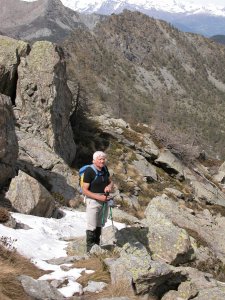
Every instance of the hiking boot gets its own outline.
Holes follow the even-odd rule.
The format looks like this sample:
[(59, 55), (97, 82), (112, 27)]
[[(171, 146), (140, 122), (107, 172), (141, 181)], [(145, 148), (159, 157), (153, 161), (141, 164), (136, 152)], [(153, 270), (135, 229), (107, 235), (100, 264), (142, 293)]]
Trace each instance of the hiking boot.
[(89, 253), (92, 247), (96, 242), (96, 230), (92, 231), (90, 230), (86, 230), (86, 245), (87, 253)]
[(95, 230), (95, 234), (96, 232), (95, 237), (95, 242), (98, 246), (100, 243), (100, 239), (102, 228), (101, 227), (97, 227)]

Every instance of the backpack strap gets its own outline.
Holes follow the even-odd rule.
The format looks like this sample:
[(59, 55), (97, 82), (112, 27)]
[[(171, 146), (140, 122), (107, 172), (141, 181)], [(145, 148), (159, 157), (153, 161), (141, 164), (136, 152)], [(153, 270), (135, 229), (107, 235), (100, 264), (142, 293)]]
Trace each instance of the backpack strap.
[(97, 170), (94, 164), (90, 165), (90, 166), (94, 171), (96, 175), (95, 177), (90, 184), (97, 179), (97, 178), (101, 172), (104, 171), (106, 175), (110, 176), (109, 175), (109, 172), (107, 167), (105, 166), (104, 165), (102, 170), (103, 171), (101, 171)]
[(94, 165), (95, 164), (91, 164), (90, 166), (93, 170), (95, 173), (96, 174), (94, 180), (93, 178), (92, 182), (96, 180), (98, 176), (98, 171)]

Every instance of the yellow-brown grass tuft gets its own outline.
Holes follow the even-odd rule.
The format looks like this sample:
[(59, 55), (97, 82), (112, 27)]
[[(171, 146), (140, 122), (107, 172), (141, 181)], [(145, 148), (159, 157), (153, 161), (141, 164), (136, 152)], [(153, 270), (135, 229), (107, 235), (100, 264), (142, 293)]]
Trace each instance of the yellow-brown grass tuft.
[(10, 215), (8, 211), (4, 208), (0, 207), (0, 223), (4, 223), (8, 221), (10, 217)]
[(87, 285), (89, 280), (96, 281), (102, 281), (108, 283), (110, 283), (110, 275), (102, 258), (100, 257), (93, 256), (86, 260), (82, 260), (75, 263), (74, 266), (77, 268), (86, 268), (86, 269), (95, 271), (95, 272), (91, 274), (86, 274), (84, 271), (81, 277), (77, 280), (82, 286), (86, 286)]
[(27, 275), (32, 277), (36, 279), (37, 278), (44, 274), (44, 272), (40, 270), (36, 267), (27, 259), (20, 255), (14, 250), (10, 251), (4, 247), (5, 246), (0, 245), (0, 271), (1, 269), (0, 276), (0, 300), (30, 300), (30, 296), (26, 295), (21, 284), (20, 283), (17, 278), (20, 275)]

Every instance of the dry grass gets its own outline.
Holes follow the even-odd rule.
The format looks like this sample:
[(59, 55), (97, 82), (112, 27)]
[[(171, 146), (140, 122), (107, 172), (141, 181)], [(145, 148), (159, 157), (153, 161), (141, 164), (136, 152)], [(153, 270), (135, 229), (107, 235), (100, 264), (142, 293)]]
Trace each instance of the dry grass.
[(36, 267), (28, 260), (14, 251), (7, 250), (4, 246), (0, 245), (0, 271), (1, 269), (0, 276), (0, 300), (30, 300), (30, 296), (26, 295), (20, 282), (18, 281), (17, 276), (22, 275), (27, 275), (32, 277), (37, 278), (44, 274), (44, 272), (40, 270)]
[(108, 283), (110, 283), (110, 275), (103, 261), (103, 257), (99, 257), (93, 256), (86, 260), (82, 260), (75, 262), (74, 267), (79, 268), (87, 268), (85, 269), (96, 271), (92, 274), (86, 274), (84, 271), (81, 277), (77, 280), (82, 286), (86, 286), (89, 280), (98, 281), (102, 281)]
[[(92, 274), (87, 274), (83, 272), (81, 277), (77, 280), (83, 287), (87, 285), (89, 280), (95, 281), (99, 281), (107, 283), (108, 285), (102, 293), (101, 291), (101, 297), (119, 297), (126, 296), (133, 300), (134, 299), (138, 299), (134, 294), (131, 286), (126, 283), (128, 282), (120, 282), (115, 284), (111, 284), (111, 278), (106, 266), (103, 261), (104, 257), (99, 257), (93, 256), (88, 259), (76, 262), (75, 265), (76, 268), (85, 268), (96, 271)], [(95, 300), (99, 299), (99, 294), (91, 293), (85, 293), (84, 298), (85, 299), (90, 299)]]

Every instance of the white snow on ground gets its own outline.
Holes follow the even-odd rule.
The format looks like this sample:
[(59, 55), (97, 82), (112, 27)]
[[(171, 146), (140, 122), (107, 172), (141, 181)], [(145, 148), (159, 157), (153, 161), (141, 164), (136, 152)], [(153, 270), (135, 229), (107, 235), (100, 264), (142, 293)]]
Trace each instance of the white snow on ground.
[[(28, 258), (41, 269), (53, 271), (39, 278), (39, 280), (56, 279), (68, 279), (68, 285), (58, 289), (65, 297), (70, 297), (75, 293), (79, 293), (81, 290), (81, 285), (75, 281), (81, 276), (82, 271), (90, 273), (91, 270), (73, 268), (68, 271), (63, 271), (59, 265), (53, 265), (46, 262), (46, 261), (54, 258), (65, 257), (67, 256), (66, 252), (66, 248), (68, 244), (64, 239), (71, 239), (75, 237), (80, 237), (85, 236), (86, 230), (86, 213), (67, 209), (63, 209), (62, 211), (64, 215), (61, 219), (47, 218), (39, 217), (17, 213), (11, 213), (17, 222), (27, 225), (29, 229), (13, 229), (0, 224), (0, 237), (8, 237), (12, 242), (12, 246), (16, 248), (19, 253)], [(114, 222), (114, 226), (120, 229), (126, 226), (120, 223)], [(111, 225), (111, 221), (107, 220), (106, 227)]]

